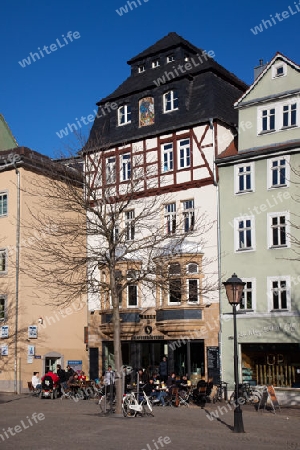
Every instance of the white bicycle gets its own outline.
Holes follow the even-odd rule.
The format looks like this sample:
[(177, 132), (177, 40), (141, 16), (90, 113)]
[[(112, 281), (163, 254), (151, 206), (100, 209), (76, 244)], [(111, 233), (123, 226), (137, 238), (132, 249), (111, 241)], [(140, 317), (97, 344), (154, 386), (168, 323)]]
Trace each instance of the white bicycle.
[(152, 411), (153, 410), (152, 403), (150, 399), (145, 393), (143, 390), (143, 396), (141, 402), (139, 403), (134, 393), (133, 392), (126, 394), (123, 398), (122, 406), (123, 414), (126, 417), (134, 417), (138, 414), (143, 415), (141, 416), (149, 415), (153, 416)]

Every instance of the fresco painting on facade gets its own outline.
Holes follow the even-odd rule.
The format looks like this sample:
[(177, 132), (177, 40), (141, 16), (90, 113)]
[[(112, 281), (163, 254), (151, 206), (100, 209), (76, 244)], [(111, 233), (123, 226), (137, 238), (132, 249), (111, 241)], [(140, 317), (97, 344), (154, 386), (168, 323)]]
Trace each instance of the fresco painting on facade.
[(146, 97), (142, 99), (141, 99), (139, 103), (140, 121), (140, 126), (144, 126), (153, 125), (155, 121), (154, 101), (153, 97)]

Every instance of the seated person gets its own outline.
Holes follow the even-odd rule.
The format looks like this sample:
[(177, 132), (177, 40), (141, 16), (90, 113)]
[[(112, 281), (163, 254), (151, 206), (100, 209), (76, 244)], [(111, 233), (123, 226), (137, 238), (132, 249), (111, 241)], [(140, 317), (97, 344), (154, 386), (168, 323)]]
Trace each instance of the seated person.
[(202, 409), (204, 408), (207, 400), (207, 384), (204, 377), (202, 377), (201, 380), (198, 381), (196, 389), (194, 389), (193, 394), (193, 399), (195, 403), (200, 405)]
[(42, 388), (41, 381), (39, 377), (39, 372), (33, 372), (32, 381), (32, 385), (34, 389), (41, 390)]
[(84, 371), (80, 371), (80, 373), (78, 377), (79, 381), (83, 384), (85, 384), (86, 380), (86, 376)]
[(180, 382), (178, 386), (181, 392), (182, 391), (186, 391), (184, 392), (188, 391), (189, 386), (188, 385), (188, 377), (185, 375), (183, 375), (180, 380)]
[(162, 406), (165, 406), (165, 401), (164, 399), (167, 395), (166, 391), (158, 389), (156, 387), (154, 383), (154, 379), (152, 377), (146, 385), (145, 385), (143, 389), (146, 395), (152, 397), (162, 404)]
[(77, 385), (79, 386), (78, 374), (76, 372), (74, 375), (70, 376), (70, 377), (67, 382), (68, 386), (70, 387), (72, 385)]
[(175, 372), (172, 372), (169, 376), (166, 383), (168, 388), (173, 387), (177, 386), (176, 385), (176, 376)]

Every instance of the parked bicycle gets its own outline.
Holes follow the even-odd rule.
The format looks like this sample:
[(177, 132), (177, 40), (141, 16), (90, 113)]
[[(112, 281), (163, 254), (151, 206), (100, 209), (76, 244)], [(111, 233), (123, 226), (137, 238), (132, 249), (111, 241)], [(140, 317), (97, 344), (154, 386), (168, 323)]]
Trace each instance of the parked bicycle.
[[(138, 400), (134, 392), (129, 393), (124, 395), (122, 405), (123, 415), (126, 417), (136, 417), (137, 414), (143, 415), (152, 415), (153, 417), (152, 411), (153, 407), (150, 399), (143, 390), (143, 394), (141, 398), (140, 403)], [(139, 394), (136, 395), (139, 396)]]
[(228, 383), (223, 381), (219, 381), (221, 382), (217, 385), (217, 388), (214, 395), (212, 399), (213, 403), (220, 402), (224, 401), (222, 400), (227, 400), (227, 387)]
[[(238, 400), (239, 404), (258, 404), (260, 400), (261, 396), (261, 391), (254, 386), (253, 388), (249, 383), (241, 383), (243, 384), (239, 384), (239, 396)], [(229, 403), (236, 403), (235, 394), (235, 390), (231, 395), (229, 401)]]

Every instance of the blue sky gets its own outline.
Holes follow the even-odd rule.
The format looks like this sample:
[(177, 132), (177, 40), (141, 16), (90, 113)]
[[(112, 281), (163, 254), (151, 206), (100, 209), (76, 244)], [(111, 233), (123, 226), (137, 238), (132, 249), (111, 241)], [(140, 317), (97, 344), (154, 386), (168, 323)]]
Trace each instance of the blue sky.
[[(82, 116), (94, 115), (95, 103), (115, 90), (131, 73), (127, 61), (173, 30), (196, 46), (206, 50), (214, 50), (216, 61), (247, 83), (253, 82), (253, 69), (260, 59), (269, 62), (278, 50), (300, 65), (300, 53), (298, 40), (300, 20), (300, 0), (245, 0), (241, 1), (205, 0), (134, 0), (137, 6), (124, 0), (50, 0), (1, 0), (1, 17), (0, 40), (2, 47), (0, 81), (0, 109), (19, 144), (54, 158), (66, 153), (69, 148), (75, 150), (79, 146), (73, 134), (60, 139), (56, 133)], [(47, 46), (48, 54), (43, 50), (44, 57), (33, 62), (29, 52), (35, 53)], [(92, 124), (82, 125), (82, 134), (87, 136)], [(260, 25), (262, 30), (255, 34), (250, 30)], [(28, 57), (31, 64), (18, 64)], [(126, 5), (128, 10), (121, 15), (120, 8)], [(263, 25), (262, 20), (272, 20), (271, 24)], [(72, 43), (66, 35), (71, 31)]]

